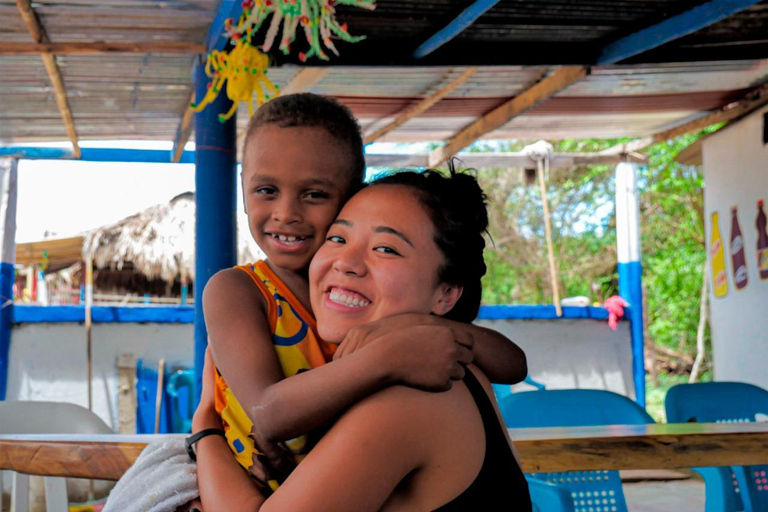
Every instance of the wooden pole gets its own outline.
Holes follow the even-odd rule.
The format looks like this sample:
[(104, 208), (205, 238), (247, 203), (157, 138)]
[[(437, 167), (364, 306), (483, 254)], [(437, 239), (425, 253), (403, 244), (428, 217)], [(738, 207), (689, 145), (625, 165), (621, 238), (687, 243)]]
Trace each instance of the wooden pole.
[(93, 411), (92, 384), (92, 313), (93, 291), (93, 262), (91, 258), (87, 258), (85, 264), (85, 318), (87, 361), (87, 384), (88, 406), (89, 410)]
[(165, 359), (160, 359), (159, 363), (158, 376), (156, 400), (154, 432), (155, 434), (159, 433), (161, 411), (164, 386), (164, 376), (166, 363)]
[(546, 190), (546, 186), (544, 172), (544, 161), (540, 160), (537, 167), (539, 184), (542, 201), (545, 225), (545, 233), (547, 245), (549, 269), (553, 300), (558, 318), (562, 316), (562, 309), (559, 296), (559, 287), (555, 264), (551, 227), (551, 220)]

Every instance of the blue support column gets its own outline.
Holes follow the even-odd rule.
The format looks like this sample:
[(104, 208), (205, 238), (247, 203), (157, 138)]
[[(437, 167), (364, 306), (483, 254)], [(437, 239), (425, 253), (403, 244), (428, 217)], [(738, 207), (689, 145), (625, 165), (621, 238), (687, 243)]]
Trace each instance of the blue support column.
[(5, 400), (7, 389), (7, 378), (9, 366), (9, 353), (11, 338), (11, 322), (13, 307), (13, 293), (15, 249), (16, 214), (17, 192), (17, 167), (18, 163), (17, 159), (0, 158), (0, 400)]
[(616, 168), (616, 218), (619, 289), (620, 296), (629, 303), (628, 314), (631, 332), (632, 367), (636, 402), (645, 408), (646, 403), (642, 295), (642, 272), (640, 243), (639, 200), (636, 179), (637, 165), (627, 162), (622, 162)]
[[(196, 255), (194, 284), (195, 302), (195, 340), (196, 404), (200, 398), (202, 371), (207, 340), (207, 330), (204, 322), (202, 298), (204, 288), (211, 276), (222, 269), (232, 267), (236, 262), (236, 115), (223, 124), (218, 119), (219, 114), (228, 111), (232, 104), (223, 90), (216, 100), (195, 116), (196, 164)], [(196, 98), (203, 98), (208, 80), (203, 66), (196, 66)]]

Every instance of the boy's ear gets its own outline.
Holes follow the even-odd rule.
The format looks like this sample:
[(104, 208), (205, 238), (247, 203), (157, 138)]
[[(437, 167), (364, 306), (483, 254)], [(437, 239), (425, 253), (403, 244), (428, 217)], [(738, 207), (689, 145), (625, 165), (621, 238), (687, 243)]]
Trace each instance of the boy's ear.
[(443, 283), (438, 286), (438, 290), (436, 292), (436, 302), (435, 302), (431, 312), (441, 316), (447, 314), (455, 305), (463, 293), (463, 287), (461, 286)]

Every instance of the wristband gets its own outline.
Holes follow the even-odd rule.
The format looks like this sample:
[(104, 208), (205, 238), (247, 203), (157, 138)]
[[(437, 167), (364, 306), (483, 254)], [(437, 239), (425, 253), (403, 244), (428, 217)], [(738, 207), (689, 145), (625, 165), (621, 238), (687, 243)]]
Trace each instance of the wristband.
[(224, 430), (216, 428), (209, 428), (200, 431), (190, 436), (185, 439), (185, 447), (188, 455), (192, 461), (196, 461), (196, 454), (193, 448), (194, 444), (198, 442), (202, 438), (212, 435), (219, 435), (226, 438), (226, 434)]

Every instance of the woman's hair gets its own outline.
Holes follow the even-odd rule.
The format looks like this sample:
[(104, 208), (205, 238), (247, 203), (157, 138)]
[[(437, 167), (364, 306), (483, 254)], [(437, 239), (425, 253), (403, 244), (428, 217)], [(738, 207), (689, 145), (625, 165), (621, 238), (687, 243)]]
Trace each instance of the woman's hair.
[[(333, 98), (310, 93), (298, 93), (278, 97), (262, 105), (250, 119), (246, 131), (243, 148), (248, 148), (248, 142), (258, 128), (267, 125), (275, 125), (281, 128), (312, 127), (320, 127), (327, 130), (349, 154), (350, 172), (352, 179), (352, 192), (356, 191), (362, 186), (365, 172), (365, 159), (363, 149), (363, 140), (359, 124), (350, 109)], [(312, 147), (305, 150), (311, 151)]]
[(445, 258), (445, 263), (438, 269), (438, 278), (440, 282), (463, 287), (463, 293), (453, 308), (443, 317), (467, 323), (474, 320), (479, 310), (482, 289), (480, 281), (486, 270), (483, 254), (485, 243), (484, 234), (488, 225), (488, 218), (485, 195), (473, 176), (455, 171), (452, 161), (449, 165), (450, 175), (446, 177), (437, 171), (429, 170), (422, 172), (404, 171), (375, 180), (370, 186), (389, 185), (402, 185), (412, 189), (435, 226), (435, 242)]

